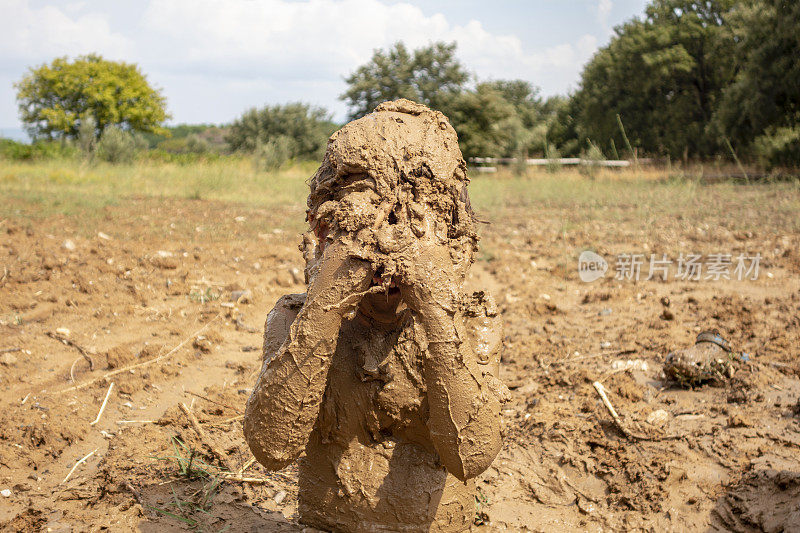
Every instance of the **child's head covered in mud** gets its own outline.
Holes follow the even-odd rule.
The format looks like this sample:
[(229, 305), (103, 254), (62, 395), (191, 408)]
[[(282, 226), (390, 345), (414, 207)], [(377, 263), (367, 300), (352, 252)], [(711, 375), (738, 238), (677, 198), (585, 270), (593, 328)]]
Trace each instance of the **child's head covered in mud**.
[(459, 150), (456, 133), (442, 114), (407, 100), (383, 103), (372, 113), (348, 124), (331, 137), (322, 165), (311, 179), (307, 218), (316, 237), (304, 236), (308, 293), (282, 296), (267, 318), (262, 369), (247, 405), (243, 433), (258, 461), (269, 469), (281, 469), (305, 453), (299, 465), (299, 511), (301, 521), (315, 527), (338, 531), (466, 531), (475, 515), (473, 478), (488, 468), (500, 449), (499, 411), (508, 391), (497, 378), (502, 332), (494, 303), (484, 291), (465, 296), (462, 288), (478, 242), (467, 192), (466, 166)]
[(446, 245), (450, 248), (453, 262), (460, 274), (465, 274), (477, 245), (478, 238), (474, 228), (474, 218), (467, 191), (468, 180), (456, 133), (443, 114), (408, 100), (403, 99), (380, 104), (373, 113), (349, 123), (331, 136), (323, 162), (310, 181), (307, 218), (323, 247), (325, 239), (346, 234), (363, 258), (369, 261), (385, 284), (392, 284), (392, 277), (402, 271), (404, 261), (419, 243)]

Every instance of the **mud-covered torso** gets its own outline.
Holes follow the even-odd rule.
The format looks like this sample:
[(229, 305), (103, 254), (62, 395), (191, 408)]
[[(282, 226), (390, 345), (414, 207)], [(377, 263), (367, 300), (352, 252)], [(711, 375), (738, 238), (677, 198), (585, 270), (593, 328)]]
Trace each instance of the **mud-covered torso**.
[(345, 443), (356, 437), (365, 444), (384, 441), (387, 437), (402, 438), (425, 445), (429, 440), (425, 423), (427, 410), (421, 350), (415, 341), (412, 320), (405, 317), (397, 327), (389, 329), (369, 322), (360, 316), (343, 323), (336, 354), (333, 359), (316, 429), (324, 441)]
[[(359, 318), (343, 321), (317, 420), (300, 462), (299, 483), (299, 512), (304, 523), (326, 530), (356, 532), (385, 531), (465, 531), (474, 516), (474, 482), (460, 482), (442, 466), (432, 443), (427, 425), (428, 411), (424, 373), (424, 354), (416, 338), (413, 319), (407, 315), (395, 327), (387, 328)], [(467, 337), (482, 368), (496, 375), (502, 334), (496, 308), (492, 300), (482, 293), (475, 293), (464, 301)], [(269, 357), (278, 352), (292, 322), (305, 301), (305, 295), (284, 296), (267, 319), (264, 354)]]
[(328, 382), (318, 419), (300, 464), (300, 515), (304, 523), (335, 531), (464, 531), (474, 514), (473, 483), (457, 481), (441, 464), (432, 444), (426, 423), (428, 409), (423, 374), (423, 354), (414, 337), (413, 319), (406, 317), (397, 328), (388, 330), (356, 319), (344, 322), (328, 376)]

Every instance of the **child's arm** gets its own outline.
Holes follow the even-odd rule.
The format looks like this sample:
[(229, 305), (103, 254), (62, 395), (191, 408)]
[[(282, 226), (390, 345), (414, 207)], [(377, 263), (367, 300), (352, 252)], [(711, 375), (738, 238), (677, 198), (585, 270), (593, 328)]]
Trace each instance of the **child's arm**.
[(415, 273), (401, 287), (405, 301), (419, 322), (427, 341), (424, 369), (429, 407), (428, 425), (432, 441), (443, 464), (453, 475), (462, 480), (477, 476), (489, 466), (500, 450), (500, 409), (502, 395), (493, 382), (490, 369), (479, 364), (468, 339), (458, 293), (461, 284), (454, 274), (448, 251), (445, 247), (431, 247), (418, 257), (413, 268)]
[(320, 403), (326, 386), (328, 369), (337, 344), (343, 313), (358, 303), (352, 296), (367, 289), (372, 277), (367, 263), (351, 257), (341, 244), (331, 244), (326, 248), (320, 269), (308, 291), (305, 303), (290, 327), (288, 335), (275, 356), (270, 360), (269, 354), (265, 354), (265, 361), (247, 405), (244, 422), (244, 435), (256, 459), (269, 470), (281, 469), (296, 459), (303, 450), (318, 415)]

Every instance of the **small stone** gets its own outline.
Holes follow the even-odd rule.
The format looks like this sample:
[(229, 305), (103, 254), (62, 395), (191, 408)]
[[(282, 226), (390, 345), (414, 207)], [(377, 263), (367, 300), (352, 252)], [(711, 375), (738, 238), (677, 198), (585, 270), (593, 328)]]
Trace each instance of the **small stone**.
[(612, 314), (612, 310), (609, 308), (605, 308), (600, 311), (599, 310), (598, 316), (608, 316)]
[(648, 424), (659, 427), (663, 426), (669, 420), (669, 414), (666, 410), (660, 409), (654, 411), (649, 414), (646, 420)]
[(62, 245), (63, 248), (68, 251), (72, 251), (76, 250), (77, 247), (73, 240), (67, 239), (66, 239)]
[(596, 505), (592, 502), (584, 498), (578, 497), (577, 500), (578, 508), (581, 513), (588, 515), (595, 514), (597, 510)]
[(55, 330), (56, 333), (65, 337), (69, 337), (71, 333), (69, 329), (64, 327), (60, 327)]
[(304, 275), (302, 271), (296, 267), (289, 268), (289, 272), (295, 284), (304, 284), (305, 280)]
[(280, 505), (284, 500), (286, 498), (287, 494), (285, 491), (281, 490), (276, 494), (273, 498), (276, 504)]
[(12, 493), (10, 489), (2, 489), (4, 490), (0, 490), (0, 495), (2, 495), (4, 497), (9, 497), (13, 494)]
[(600, 343), (601, 350), (602, 349), (607, 349), (611, 347), (612, 345), (612, 343), (608, 341), (604, 341)]
[(150, 257), (150, 261), (152, 265), (158, 268), (170, 270), (176, 269), (178, 266), (178, 262), (173, 253), (168, 251), (159, 250)]
[(241, 290), (235, 290), (231, 292), (230, 296), (230, 300), (237, 303), (250, 303), (252, 300), (252, 291), (248, 289)]
[(14, 354), (8, 352), (0, 355), (0, 364), (7, 366), (11, 366), (17, 363), (18, 359)]
[(671, 302), (670, 303), (670, 299), (666, 296), (665, 296), (660, 299), (661, 304), (665, 307), (669, 307)]
[(101, 239), (106, 240), (111, 240), (111, 237), (107, 234), (101, 231), (102, 232), (98, 232), (97, 236)]
[(213, 344), (211, 340), (204, 336), (200, 334), (193, 342), (193, 347), (205, 353), (209, 353), (213, 348)]
[(550, 295), (545, 293), (542, 293), (538, 296), (542, 299), (546, 301), (550, 301), (551, 300), (551, 296)]
[(728, 426), (732, 428), (747, 427), (751, 427), (753, 424), (748, 418), (741, 414), (737, 413), (732, 413), (728, 418)]
[(242, 216), (237, 216), (234, 218), (235, 222), (242, 223), (246, 221), (246, 217)]

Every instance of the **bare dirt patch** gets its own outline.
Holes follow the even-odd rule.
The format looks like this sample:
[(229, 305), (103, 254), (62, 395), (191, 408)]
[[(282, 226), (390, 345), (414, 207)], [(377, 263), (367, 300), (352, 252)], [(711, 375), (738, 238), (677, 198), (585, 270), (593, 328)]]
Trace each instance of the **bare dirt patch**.
[[(682, 529), (791, 531), (797, 524), (800, 431), (797, 347), (800, 343), (799, 235), (758, 229), (745, 236), (724, 228), (702, 229), (673, 218), (658, 219), (642, 232), (633, 220), (565, 228), (555, 209), (532, 212), (529, 207), (508, 207), (500, 213), (478, 213), (494, 223), (481, 228), (483, 255), (473, 268), (471, 284), (493, 289), (506, 327), (501, 374), (513, 397), (503, 410), (503, 451), (477, 483), (480, 495), (475, 530), (531, 530)], [(296, 531), (296, 467), (270, 474), (254, 463), (242, 436), (241, 416), (260, 364), (261, 330), (267, 312), (281, 295), (303, 290), (303, 260), (297, 249), (299, 235), (284, 231), (284, 221), (303, 217), (304, 205), (268, 210), (199, 201), (150, 199), (129, 201), (86, 223), (80, 216), (3, 220), (0, 227), (0, 370), (0, 489), (9, 491), (0, 504), (0, 528), (7, 530), (117, 530)], [(575, 270), (576, 250), (602, 242), (604, 254), (622, 253), (646, 244), (650, 249), (671, 251), (683, 244), (698, 253), (745, 250), (762, 252), (764, 272), (758, 281), (678, 282), (579, 281)], [(668, 352), (691, 345), (697, 332), (716, 327), (738, 350), (750, 353), (750, 362), (726, 386), (686, 389), (665, 383), (661, 369)], [(629, 439), (613, 422), (591, 384), (601, 381), (627, 429), (648, 439)], [(91, 427), (112, 381), (115, 385), (99, 423)], [(179, 404), (185, 404), (204, 431), (203, 438)], [(223, 478), (222, 471), (240, 471), (246, 482)], [(664, 317), (663, 296), (670, 299), (671, 320)], [(95, 451), (63, 482), (78, 460)]]

